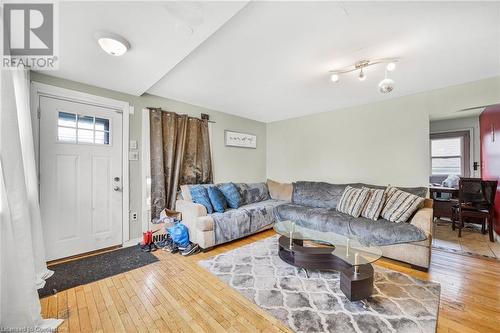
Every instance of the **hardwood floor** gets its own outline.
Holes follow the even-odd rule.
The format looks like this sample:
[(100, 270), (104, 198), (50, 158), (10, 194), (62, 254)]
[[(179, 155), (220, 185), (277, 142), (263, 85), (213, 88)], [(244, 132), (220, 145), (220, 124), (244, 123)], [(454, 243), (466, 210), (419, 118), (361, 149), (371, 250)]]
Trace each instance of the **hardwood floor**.
[[(160, 251), (155, 252), (161, 261), (138, 269), (92, 283), (67, 290), (41, 300), (43, 318), (56, 317), (65, 319), (58, 332), (197, 332), (290, 332), (285, 326), (200, 267), (196, 264), (201, 259), (212, 256), (272, 235), (274, 231), (266, 231), (256, 235), (218, 247), (211, 251), (187, 257)], [(433, 252), (431, 270), (427, 273), (414, 270), (403, 264), (383, 259), (378, 261), (377, 265), (406, 273), (421, 279), (428, 279), (441, 282), (442, 290), (438, 322), (438, 332), (500, 332), (500, 261), (475, 258), (437, 251)]]

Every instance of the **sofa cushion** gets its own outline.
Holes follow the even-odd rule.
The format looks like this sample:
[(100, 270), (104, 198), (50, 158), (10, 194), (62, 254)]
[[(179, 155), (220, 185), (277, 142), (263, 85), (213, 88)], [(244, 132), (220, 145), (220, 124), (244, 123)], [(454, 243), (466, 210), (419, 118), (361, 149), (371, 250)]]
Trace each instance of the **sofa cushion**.
[(232, 209), (222, 213), (214, 213), (209, 216), (212, 217), (214, 225), (215, 240), (215, 244), (219, 244), (246, 236), (254, 233), (257, 231), (269, 226), (275, 222), (275, 218), (273, 214), (273, 209), (277, 206), (283, 203), (283, 201), (269, 199), (264, 201), (258, 202), (243, 206), (238, 209)]
[(320, 208), (328, 208), (332, 209), (336, 208), (346, 186), (352, 184), (333, 184), (322, 182), (316, 182), (300, 181), (293, 184), (294, 185), (292, 199), (292, 203), (304, 206)]
[[(293, 188), (292, 203), (293, 203), (305, 206), (321, 208), (336, 208), (344, 190), (348, 185), (352, 187), (359, 188), (365, 187), (377, 189), (385, 189), (386, 186), (373, 185), (361, 183), (339, 184), (332, 184), (324, 182), (299, 181), (293, 184)], [(427, 193), (427, 187), (418, 187), (410, 188), (398, 187), (402, 190), (421, 197), (426, 197)]]
[(241, 195), (238, 190), (234, 183), (224, 183), (218, 185), (219, 190), (222, 192), (227, 202), (229, 208), (231, 208), (235, 209), (239, 207), (240, 207), (242, 200)]
[(369, 197), (370, 191), (367, 187), (360, 188), (354, 188), (350, 186), (347, 186), (344, 191), (340, 200), (337, 206), (337, 211), (350, 215), (354, 217), (359, 217)]
[(356, 218), (339, 212), (333, 209), (323, 208), (312, 208), (294, 204), (283, 204), (275, 207), (275, 213), (279, 221), (290, 220), (304, 227), (326, 232), (331, 232), (359, 239), (359, 241), (366, 244), (381, 245), (389, 245), (401, 243), (414, 242), (425, 240), (426, 236), (424, 231), (408, 223), (395, 223), (382, 219), (375, 221), (362, 217)]
[(286, 201), (290, 202), (291, 200), (293, 189), (293, 185), (290, 183), (281, 183), (274, 181), (268, 178), (266, 183), (268, 187), (270, 196), (273, 199)]
[(207, 209), (207, 213), (209, 214), (213, 213), (213, 207), (209, 198), (207, 188), (204, 186), (199, 185), (195, 185), (190, 187), (190, 192), (192, 200), (192, 202), (197, 203), (203, 205)]
[[(426, 197), (428, 192), (428, 188), (426, 187), (403, 187), (395, 186), (399, 189), (417, 196), (424, 198)], [(387, 186), (374, 185), (361, 183), (351, 185), (354, 187), (361, 187), (359, 186), (367, 187), (373, 189), (385, 189), (388, 187), (394, 187), (389, 185)]]
[(394, 187), (392, 187), (387, 190), (387, 197), (386, 202), (382, 211), (382, 217), (390, 221), (395, 222), (405, 222), (421, 207), (422, 207), (425, 199), (416, 195), (406, 192)]
[(245, 205), (266, 200), (270, 199), (269, 192), (266, 183), (235, 183), (236, 186), (241, 195), (242, 199), (242, 205)]
[(214, 224), (213, 219), (211, 215), (207, 215), (207, 216), (198, 217), (197, 221), (196, 226), (197, 229), (204, 232), (207, 231), (213, 231), (214, 227)]
[(211, 203), (215, 212), (224, 212), (227, 208), (227, 202), (223, 193), (215, 186), (211, 186), (207, 188), (208, 195)]

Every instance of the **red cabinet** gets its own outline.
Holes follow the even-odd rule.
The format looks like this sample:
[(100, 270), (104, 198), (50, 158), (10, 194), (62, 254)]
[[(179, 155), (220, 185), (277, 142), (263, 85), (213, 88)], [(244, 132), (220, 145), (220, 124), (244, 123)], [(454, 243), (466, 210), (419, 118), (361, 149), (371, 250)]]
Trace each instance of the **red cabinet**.
[[(500, 184), (500, 105), (488, 107), (481, 113), (479, 118), (480, 126), (481, 156), (481, 177), (485, 180), (498, 180)], [(497, 234), (500, 234), (500, 188), (497, 188), (497, 192), (495, 202), (495, 214), (494, 229)]]

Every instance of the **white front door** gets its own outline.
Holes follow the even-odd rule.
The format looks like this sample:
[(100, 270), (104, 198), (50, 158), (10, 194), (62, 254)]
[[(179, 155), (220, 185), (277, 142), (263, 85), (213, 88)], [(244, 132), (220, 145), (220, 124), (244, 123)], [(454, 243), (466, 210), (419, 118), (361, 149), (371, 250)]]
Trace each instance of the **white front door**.
[(62, 258), (120, 244), (122, 242), (122, 114), (114, 110), (86, 104), (41, 96), (40, 101), (40, 203), (47, 261)]

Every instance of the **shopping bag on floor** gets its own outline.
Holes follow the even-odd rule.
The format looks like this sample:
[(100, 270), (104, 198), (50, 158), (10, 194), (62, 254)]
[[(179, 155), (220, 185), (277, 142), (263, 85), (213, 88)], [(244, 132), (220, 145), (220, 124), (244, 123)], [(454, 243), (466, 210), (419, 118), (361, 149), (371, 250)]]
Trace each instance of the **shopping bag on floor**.
[(179, 246), (187, 246), (189, 243), (189, 236), (187, 227), (184, 224), (180, 223), (176, 223), (175, 225), (169, 228), (168, 227), (168, 232), (173, 241), (174, 242)]

